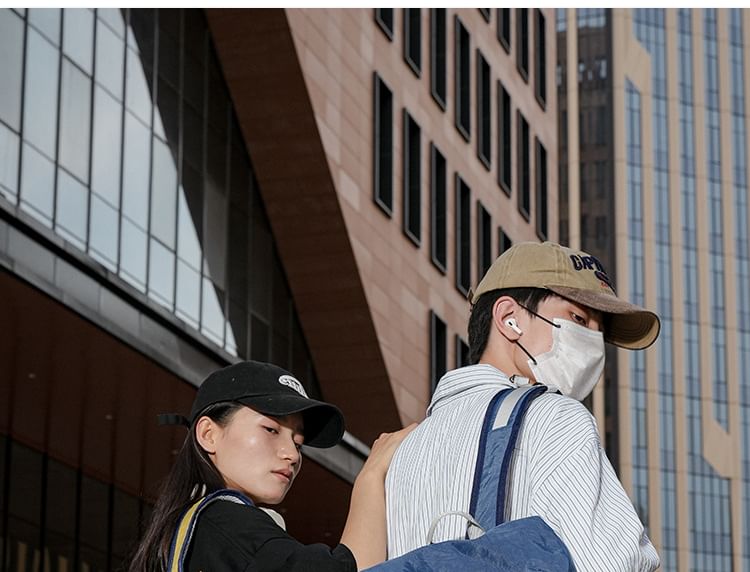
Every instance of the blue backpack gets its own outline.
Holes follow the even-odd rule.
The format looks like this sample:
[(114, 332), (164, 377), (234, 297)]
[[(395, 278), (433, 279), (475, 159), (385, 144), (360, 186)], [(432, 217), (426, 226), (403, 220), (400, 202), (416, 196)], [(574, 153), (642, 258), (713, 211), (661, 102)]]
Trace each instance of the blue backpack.
[[(485, 533), (478, 538), (447, 541), (428, 545), (368, 569), (368, 572), (512, 572), (575, 572), (573, 561), (564, 543), (540, 517), (529, 517), (504, 523), (506, 494), (511, 460), (523, 417), (531, 401), (547, 390), (545, 386), (536, 385), (504, 390), (497, 393), (489, 404), (483, 424), (469, 510), (471, 514), (455, 513), (465, 517), (470, 525), (477, 527)], [(431, 543), (437, 523), (445, 514), (434, 520), (426, 539)]]

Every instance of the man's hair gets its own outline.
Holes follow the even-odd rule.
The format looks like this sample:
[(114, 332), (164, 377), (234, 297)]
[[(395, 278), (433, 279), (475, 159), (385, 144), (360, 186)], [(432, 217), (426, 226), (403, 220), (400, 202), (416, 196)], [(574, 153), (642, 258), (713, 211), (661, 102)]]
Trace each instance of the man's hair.
[(547, 298), (555, 294), (547, 289), (531, 287), (496, 289), (482, 294), (472, 306), (468, 327), (468, 332), (470, 352), (469, 358), (472, 365), (478, 363), (486, 348), (492, 324), (492, 309), (497, 299), (503, 296), (508, 296), (530, 311), (536, 312), (539, 304)]

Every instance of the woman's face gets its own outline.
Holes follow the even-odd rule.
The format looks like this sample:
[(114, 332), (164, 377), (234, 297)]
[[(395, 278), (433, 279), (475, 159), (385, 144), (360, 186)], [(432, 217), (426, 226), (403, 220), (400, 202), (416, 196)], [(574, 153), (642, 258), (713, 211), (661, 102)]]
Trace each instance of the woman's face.
[(228, 488), (239, 490), (251, 498), (255, 503), (273, 505), (280, 503), (287, 493), (300, 469), (302, 460), (300, 449), (304, 439), (302, 415), (298, 413), (282, 417), (271, 417), (263, 415), (248, 407), (241, 407), (223, 428), (207, 417), (200, 418), (196, 427), (196, 435), (200, 444), (208, 453)]

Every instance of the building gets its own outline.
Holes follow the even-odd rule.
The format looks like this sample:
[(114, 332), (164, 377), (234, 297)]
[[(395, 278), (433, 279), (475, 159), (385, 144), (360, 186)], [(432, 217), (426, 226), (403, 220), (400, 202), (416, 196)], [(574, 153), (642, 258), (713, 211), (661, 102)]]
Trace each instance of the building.
[(156, 413), (188, 410), (196, 387), (209, 371), (238, 359), (271, 360), (297, 373), (311, 394), (336, 402), (346, 414), (348, 431), (342, 446), (326, 452), (307, 451), (305, 471), (281, 509), (293, 534), (306, 541), (336, 542), (345, 518), (351, 482), (377, 433), (422, 417), (435, 382), (444, 370), (466, 361), (467, 294), (497, 253), (516, 240), (558, 239), (556, 93), (552, 86), (554, 14), (551, 10), (172, 10), (0, 9), (0, 352), (0, 561), (2, 569), (115, 569), (125, 560), (147, 514), (156, 487), (184, 438), (184, 430), (155, 426)]
[(750, 398), (748, 314), (750, 307), (748, 271), (747, 123), (748, 107), (747, 32), (750, 28), (750, 13), (740, 9), (651, 9), (579, 10), (557, 11), (558, 53), (557, 81), (560, 106), (561, 237), (601, 257), (614, 272), (620, 295), (658, 311), (662, 319), (662, 334), (653, 348), (641, 353), (619, 352), (593, 402), (598, 417), (605, 419), (607, 449), (668, 570), (720, 571), (750, 569)]

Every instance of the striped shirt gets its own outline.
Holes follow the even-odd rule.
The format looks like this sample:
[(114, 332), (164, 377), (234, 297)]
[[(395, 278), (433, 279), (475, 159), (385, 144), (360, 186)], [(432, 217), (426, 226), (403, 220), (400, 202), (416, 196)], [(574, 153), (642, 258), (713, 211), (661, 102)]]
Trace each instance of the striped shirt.
[[(659, 566), (659, 558), (601, 446), (594, 419), (581, 403), (558, 394), (547, 393), (532, 402), (523, 421), (512, 463), (510, 487), (506, 501), (506, 518), (512, 520), (534, 515), (541, 516), (566, 544), (579, 572), (653, 571)], [(500, 389), (515, 386), (506, 375), (490, 365), (481, 364), (450, 371), (440, 381), (427, 412), (427, 417), (403, 442), (394, 456), (386, 480), (389, 559), (426, 544), (426, 534), (436, 516), (453, 511), (468, 511), (482, 423), (489, 401)], [(432, 542), (465, 538), (467, 520), (458, 516), (445, 516), (439, 522)]]

